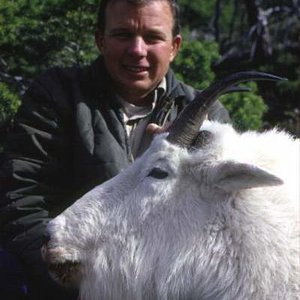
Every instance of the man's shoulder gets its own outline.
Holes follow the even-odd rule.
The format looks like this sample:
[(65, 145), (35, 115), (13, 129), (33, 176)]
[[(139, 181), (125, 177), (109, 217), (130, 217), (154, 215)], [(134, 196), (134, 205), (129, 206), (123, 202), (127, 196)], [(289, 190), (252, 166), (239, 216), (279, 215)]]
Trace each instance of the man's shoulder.
[(59, 86), (67, 88), (73, 85), (77, 86), (80, 83), (89, 83), (96, 80), (100, 77), (98, 76), (103, 76), (103, 64), (100, 58), (99, 58), (86, 65), (75, 65), (68, 67), (64, 67), (56, 66), (51, 68), (44, 72), (33, 80), (32, 83), (37, 83), (45, 86), (52, 85)]
[(97, 60), (88, 65), (83, 66), (61, 67), (54, 67), (44, 72), (32, 81), (26, 93), (29, 97), (49, 99), (61, 105), (64, 103), (77, 103), (75, 102), (91, 99), (94, 95), (99, 94), (99, 83), (101, 80), (99, 77), (101, 74), (99, 62)]
[(196, 96), (199, 92), (200, 94), (200, 90), (198, 90), (191, 86), (181, 81), (180, 80), (179, 85), (183, 92), (186, 98), (186, 99), (187, 102), (191, 102)]
[(60, 67), (56, 66), (49, 69), (38, 76), (34, 79), (32, 83), (33, 85), (38, 84), (44, 87), (51, 89), (55, 86), (55, 88), (62, 87), (66, 88), (73, 84), (75, 84), (79, 82), (86, 71), (87, 67), (89, 66), (84, 66)]

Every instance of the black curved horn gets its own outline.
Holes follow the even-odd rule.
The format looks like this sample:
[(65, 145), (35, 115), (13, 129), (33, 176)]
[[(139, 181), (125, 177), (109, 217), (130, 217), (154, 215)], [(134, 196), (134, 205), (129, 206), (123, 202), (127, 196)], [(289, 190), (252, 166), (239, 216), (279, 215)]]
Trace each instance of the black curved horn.
[(187, 147), (191, 145), (197, 135), (210, 107), (214, 104), (218, 97), (228, 91), (232, 91), (232, 88), (242, 82), (263, 80), (272, 81), (287, 80), (284, 78), (266, 73), (254, 71), (243, 72), (235, 73), (215, 82), (205, 89), (188, 105), (184, 109), (173, 123), (169, 129), (169, 133), (167, 140), (173, 144), (177, 144), (183, 147)]

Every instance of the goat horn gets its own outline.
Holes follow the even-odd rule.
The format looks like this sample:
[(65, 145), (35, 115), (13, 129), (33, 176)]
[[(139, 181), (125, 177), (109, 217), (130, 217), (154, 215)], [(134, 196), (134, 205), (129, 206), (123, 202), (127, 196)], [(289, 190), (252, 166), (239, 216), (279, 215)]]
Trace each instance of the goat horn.
[(215, 82), (198, 94), (192, 102), (184, 108), (184, 109), (173, 123), (169, 129), (169, 133), (167, 140), (173, 144), (177, 144), (183, 147), (187, 147), (191, 145), (196, 137), (208, 112), (209, 108), (216, 102), (218, 96), (235, 89), (233, 87), (242, 82), (250, 81), (265, 80), (272, 81), (287, 80), (284, 78), (266, 73), (254, 71), (243, 72), (235, 73)]

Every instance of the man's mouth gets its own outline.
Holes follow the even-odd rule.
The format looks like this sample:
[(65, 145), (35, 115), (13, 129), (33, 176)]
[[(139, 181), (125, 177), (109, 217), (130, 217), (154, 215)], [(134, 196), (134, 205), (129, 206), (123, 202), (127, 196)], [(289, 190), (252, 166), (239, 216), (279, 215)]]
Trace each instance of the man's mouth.
[(141, 73), (149, 71), (149, 67), (141, 66), (134, 66), (124, 65), (124, 67), (127, 71), (138, 74), (139, 73)]

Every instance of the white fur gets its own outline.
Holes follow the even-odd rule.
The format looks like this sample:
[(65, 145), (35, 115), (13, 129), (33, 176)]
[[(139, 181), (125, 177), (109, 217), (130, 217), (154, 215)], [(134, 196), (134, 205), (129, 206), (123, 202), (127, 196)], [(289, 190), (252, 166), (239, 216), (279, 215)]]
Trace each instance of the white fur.
[[(202, 128), (213, 133), (214, 139), (210, 146), (191, 152), (166, 142), (166, 133), (156, 137), (147, 152), (131, 166), (109, 181), (97, 187), (80, 199), (62, 214), (49, 223), (48, 230), (51, 236), (46, 253), (53, 263), (68, 260), (80, 261), (82, 270), (80, 288), (82, 300), (125, 300), (180, 299), (223, 300), (268, 299), (273, 300), (300, 299), (299, 224), (299, 140), (292, 139), (288, 134), (275, 130), (264, 133), (247, 132), (239, 135), (231, 126), (206, 121)], [(153, 168), (159, 168), (169, 173), (167, 178), (159, 179), (147, 176)]]

